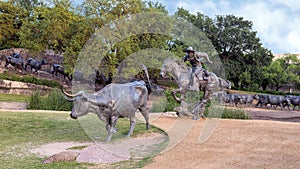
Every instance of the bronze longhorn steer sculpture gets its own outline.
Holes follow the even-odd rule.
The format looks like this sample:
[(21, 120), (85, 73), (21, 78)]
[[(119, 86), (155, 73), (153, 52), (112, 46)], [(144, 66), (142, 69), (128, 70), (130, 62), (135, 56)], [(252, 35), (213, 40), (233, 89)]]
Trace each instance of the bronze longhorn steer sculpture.
[(149, 120), (149, 115), (147, 105), (148, 90), (147, 89), (144, 81), (136, 81), (131, 83), (121, 84), (110, 84), (106, 86), (102, 89), (98, 91), (93, 93), (89, 93), (81, 91), (75, 94), (70, 94), (66, 92), (62, 89), (62, 91), (65, 95), (65, 98), (69, 101), (73, 101), (74, 105), (71, 114), (70, 113), (71, 118), (76, 119), (81, 116), (85, 115), (89, 113), (93, 113), (97, 114), (100, 120), (106, 124), (106, 129), (108, 133), (106, 142), (110, 142), (113, 134), (116, 132), (115, 128), (117, 121), (120, 116), (130, 118), (130, 129), (126, 137), (130, 137), (133, 133), (134, 128), (136, 124), (135, 113), (138, 109), (141, 112), (145, 119), (146, 123), (146, 129), (150, 129)]

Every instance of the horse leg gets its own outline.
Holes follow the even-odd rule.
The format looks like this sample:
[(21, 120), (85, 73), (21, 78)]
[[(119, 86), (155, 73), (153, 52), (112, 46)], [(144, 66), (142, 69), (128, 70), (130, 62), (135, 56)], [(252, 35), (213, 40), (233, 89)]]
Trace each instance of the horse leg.
[[(184, 100), (184, 89), (183, 88), (179, 88), (179, 89), (172, 90), (172, 92), (171, 92), (174, 99), (179, 103), (182, 103), (180, 102)], [(181, 94), (180, 98), (177, 97), (176, 94), (179, 93)]]
[(202, 111), (199, 113), (201, 113), (200, 116), (204, 118), (205, 118), (204, 113), (204, 109), (205, 111), (206, 104), (211, 98), (210, 99), (211, 93), (213, 91), (207, 90), (205, 91), (204, 92), (204, 96), (201, 102), (202, 104)]
[(209, 90), (205, 90), (204, 92), (204, 96), (202, 100), (196, 105), (192, 112), (195, 116), (196, 117), (192, 119), (197, 120), (199, 119), (199, 115), (203, 118), (205, 118), (204, 112), (206, 105), (206, 104), (210, 99), (211, 91)]

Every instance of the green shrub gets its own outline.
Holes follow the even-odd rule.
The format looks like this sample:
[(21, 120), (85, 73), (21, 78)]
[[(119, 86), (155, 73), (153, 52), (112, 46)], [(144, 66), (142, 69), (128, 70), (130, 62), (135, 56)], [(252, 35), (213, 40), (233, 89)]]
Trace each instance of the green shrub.
[(223, 111), (222, 118), (231, 119), (251, 119), (251, 118), (244, 110), (240, 109), (226, 109), (226, 107)]
[(35, 84), (40, 85), (42, 85), (54, 88), (59, 88), (60, 86), (59, 82), (53, 80), (41, 79), (34, 76), (27, 75), (23, 76), (21, 76), (14, 74), (8, 73), (6, 70), (4, 73), (0, 74), (0, 79), (6, 80), (17, 81), (22, 82)]
[(59, 89), (55, 88), (46, 96), (42, 96), (40, 95), (40, 91), (33, 92), (28, 102), (28, 109), (33, 109), (40, 110), (38, 109), (47, 110), (68, 111), (70, 111), (71, 110), (73, 105), (69, 102), (64, 99), (64, 96)]
[(160, 99), (159, 101), (155, 102), (153, 102), (152, 107), (151, 113), (152, 112), (164, 112), (166, 107), (167, 101), (166, 99)]
[(39, 90), (37, 91), (36, 91), (31, 94), (29, 99), (27, 108), (30, 109), (34, 109), (36, 110), (41, 109), (42, 105), (42, 99), (43, 99), (41, 95)]
[(174, 111), (174, 108), (180, 106), (180, 105), (173, 97), (171, 93), (171, 91), (174, 89), (170, 88), (172, 89), (166, 89), (165, 92), (164, 91), (167, 101), (166, 106), (164, 112), (170, 111)]
[[(167, 99), (166, 107), (164, 111), (166, 112), (169, 111), (174, 111), (174, 108), (180, 106), (180, 104), (176, 101), (172, 95), (171, 91), (175, 89), (174, 88), (170, 88), (165, 90), (165, 95)], [(202, 98), (203, 94), (203, 92), (199, 92), (188, 91), (185, 96), (185, 102), (189, 104), (195, 104), (199, 102)], [(180, 97), (180, 94), (177, 94), (177, 97)]]

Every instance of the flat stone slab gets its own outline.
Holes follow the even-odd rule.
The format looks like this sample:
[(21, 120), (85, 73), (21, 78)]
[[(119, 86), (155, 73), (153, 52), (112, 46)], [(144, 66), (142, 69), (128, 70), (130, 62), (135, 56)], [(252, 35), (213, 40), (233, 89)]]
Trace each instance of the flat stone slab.
[(23, 102), (0, 102), (0, 109), (15, 110), (27, 110), (27, 104)]

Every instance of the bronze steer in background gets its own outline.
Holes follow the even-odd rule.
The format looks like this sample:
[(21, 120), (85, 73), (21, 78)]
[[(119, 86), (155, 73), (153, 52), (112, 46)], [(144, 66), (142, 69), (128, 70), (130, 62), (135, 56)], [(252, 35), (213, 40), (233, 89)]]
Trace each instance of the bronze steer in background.
[(111, 141), (112, 134), (116, 132), (115, 128), (117, 121), (120, 116), (126, 117), (130, 119), (130, 129), (127, 135), (128, 138), (132, 135), (136, 122), (135, 113), (138, 109), (141, 112), (145, 119), (146, 123), (146, 128), (149, 129), (149, 115), (147, 105), (148, 90), (147, 89), (144, 81), (136, 81), (131, 83), (121, 84), (110, 84), (106, 86), (102, 89), (96, 92), (92, 93), (88, 93), (81, 91), (75, 94), (69, 94), (62, 90), (65, 95), (65, 98), (69, 101), (74, 101), (74, 106), (70, 115), (72, 118), (76, 119), (80, 116), (85, 115), (89, 113), (96, 113), (100, 119), (106, 124), (106, 129), (108, 133), (107, 138), (107, 142)]

